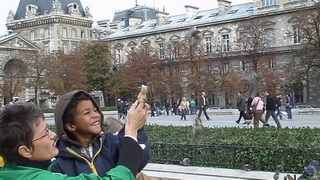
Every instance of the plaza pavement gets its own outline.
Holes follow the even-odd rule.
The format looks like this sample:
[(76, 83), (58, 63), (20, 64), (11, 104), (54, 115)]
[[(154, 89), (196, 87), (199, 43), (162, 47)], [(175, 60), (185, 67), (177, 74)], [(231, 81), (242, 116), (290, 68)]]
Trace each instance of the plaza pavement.
[[(242, 119), (238, 125), (235, 121), (239, 118), (239, 112), (235, 109), (231, 109), (227, 110), (220, 110), (208, 111), (208, 115), (210, 116), (211, 120), (207, 121), (204, 115), (201, 116), (202, 122), (204, 126), (209, 127), (242, 127), (247, 128), (245, 127), (251, 127), (245, 124), (241, 124), (245, 121)], [(286, 120), (287, 116), (283, 114), (283, 120), (279, 120), (283, 128), (288, 127), (290, 128), (295, 127), (306, 127), (308, 126), (312, 128), (316, 128), (316, 127), (320, 128), (320, 111), (315, 113), (302, 112), (293, 111), (293, 116), (292, 120)], [(147, 123), (150, 124), (165, 125), (182, 126), (186, 126), (193, 125), (194, 119), (198, 116), (194, 115), (187, 115), (187, 120), (185, 121), (180, 120), (181, 116), (177, 115), (163, 115), (152, 117), (149, 113)], [(54, 124), (53, 113), (46, 113), (45, 116), (48, 124)], [(112, 116), (117, 118), (117, 111), (104, 111), (104, 116)], [(271, 116), (268, 121), (271, 126), (277, 126)], [(260, 127), (262, 124), (260, 121)], [(124, 122), (123, 118), (121, 121)]]

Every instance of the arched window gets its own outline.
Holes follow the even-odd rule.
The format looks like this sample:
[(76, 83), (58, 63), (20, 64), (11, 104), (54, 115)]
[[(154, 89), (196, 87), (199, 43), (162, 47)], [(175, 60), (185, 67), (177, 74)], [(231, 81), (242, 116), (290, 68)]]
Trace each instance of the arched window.
[(68, 46), (66, 42), (64, 43), (63, 44), (63, 52), (66, 53), (68, 52)]
[(85, 39), (85, 31), (83, 29), (81, 32), (81, 39)]
[(77, 36), (76, 29), (72, 29), (72, 38), (76, 38)]
[(45, 38), (49, 38), (49, 29), (47, 28), (45, 28), (44, 31)]
[(63, 28), (62, 31), (62, 37), (67, 37), (67, 28)]
[(30, 40), (35, 40), (35, 33), (32, 29), (32, 31), (30, 31)]

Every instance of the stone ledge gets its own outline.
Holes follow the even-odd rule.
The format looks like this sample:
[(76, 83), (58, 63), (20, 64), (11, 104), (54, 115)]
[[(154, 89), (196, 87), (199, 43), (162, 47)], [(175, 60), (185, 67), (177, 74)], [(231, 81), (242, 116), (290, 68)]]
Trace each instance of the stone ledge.
[[(193, 180), (197, 179), (210, 180), (229, 180), (234, 179), (242, 180), (240, 179), (247, 180), (272, 180), (275, 173), (274, 172), (256, 171), (250, 171), (233, 169), (217, 168), (204, 167), (188, 166), (173, 165), (163, 164), (158, 164), (150, 163), (144, 168), (143, 172), (148, 175), (158, 180)], [(294, 174), (290, 173), (281, 173), (280, 172), (279, 179), (283, 179), (288, 174), (290, 174), (293, 178)], [(300, 176), (296, 174), (297, 178)]]

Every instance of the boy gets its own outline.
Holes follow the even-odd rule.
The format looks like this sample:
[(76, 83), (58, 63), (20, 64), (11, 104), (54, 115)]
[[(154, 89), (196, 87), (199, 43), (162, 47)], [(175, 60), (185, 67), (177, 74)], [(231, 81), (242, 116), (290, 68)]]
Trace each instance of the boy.
[[(121, 147), (121, 139), (123, 139), (124, 133), (124, 128), (116, 135), (110, 133), (102, 134), (103, 122), (104, 116), (98, 105), (90, 94), (85, 91), (80, 90), (76, 90), (63, 95), (57, 102), (54, 114), (56, 129), (59, 139), (57, 146), (59, 150), (59, 154), (56, 159), (51, 168), (51, 171), (66, 174), (70, 176), (76, 176), (81, 173), (93, 173), (102, 176), (108, 171), (116, 166), (119, 158), (119, 151)], [(151, 156), (150, 144), (147, 134), (142, 128), (138, 133), (138, 141), (144, 148), (144, 150), (139, 168), (139, 172), (146, 166)]]
[(51, 162), (51, 159), (59, 154), (55, 141), (56, 134), (49, 129), (44, 119), (44, 116), (40, 109), (34, 104), (28, 103), (21, 103), (6, 105), (0, 117), (0, 154), (5, 161), (5, 165), (0, 170), (0, 180), (6, 180), (10, 179), (21, 180), (41, 180), (45, 179), (50, 180), (78, 180), (100, 179), (103, 180), (134, 180), (137, 172), (143, 150), (136, 141), (137, 131), (142, 128), (146, 121), (147, 111), (149, 109), (149, 105), (135, 102), (128, 112), (127, 124), (125, 130), (125, 137), (121, 140), (122, 145), (119, 157), (118, 166), (107, 173), (104, 174), (105, 177), (100, 177), (94, 174), (80, 174), (79, 176), (70, 178), (66, 175), (58, 173), (53, 173), (47, 170)]

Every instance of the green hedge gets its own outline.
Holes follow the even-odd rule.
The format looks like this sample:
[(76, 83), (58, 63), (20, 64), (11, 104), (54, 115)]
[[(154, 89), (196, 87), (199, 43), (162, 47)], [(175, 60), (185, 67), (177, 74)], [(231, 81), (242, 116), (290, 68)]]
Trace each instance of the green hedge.
[[(189, 158), (193, 166), (215, 167), (236, 169), (240, 169), (245, 164), (252, 164), (256, 170), (267, 171), (274, 171), (276, 166), (280, 164), (284, 166), (284, 171), (292, 173), (301, 173), (306, 165), (308, 165), (309, 161), (314, 159), (319, 160), (320, 152), (320, 128), (285, 128), (279, 129), (274, 127), (260, 128), (242, 128), (236, 127), (214, 128), (204, 128), (204, 135), (193, 141), (192, 126), (171, 126), (149, 125), (145, 127), (150, 138), (152, 153), (153, 153), (151, 162), (155, 163), (170, 164), (178, 164), (184, 158)], [(55, 126), (49, 127), (55, 131)]]
[(280, 164), (284, 166), (286, 172), (297, 173), (301, 173), (310, 160), (315, 159), (319, 159), (320, 151), (320, 128), (313, 129), (309, 128), (287, 128), (279, 129), (274, 127), (262, 128), (241, 128), (237, 127), (215, 128), (204, 128), (204, 135), (195, 141), (193, 141), (192, 134), (192, 126), (168, 126), (150, 125), (146, 127), (149, 135), (153, 154), (152, 162), (156, 163), (171, 164), (178, 164), (184, 158), (188, 157), (191, 161), (191, 165), (198, 166), (215, 167), (239, 169), (245, 164), (252, 164), (256, 170), (267, 171), (274, 171), (276, 166)]

